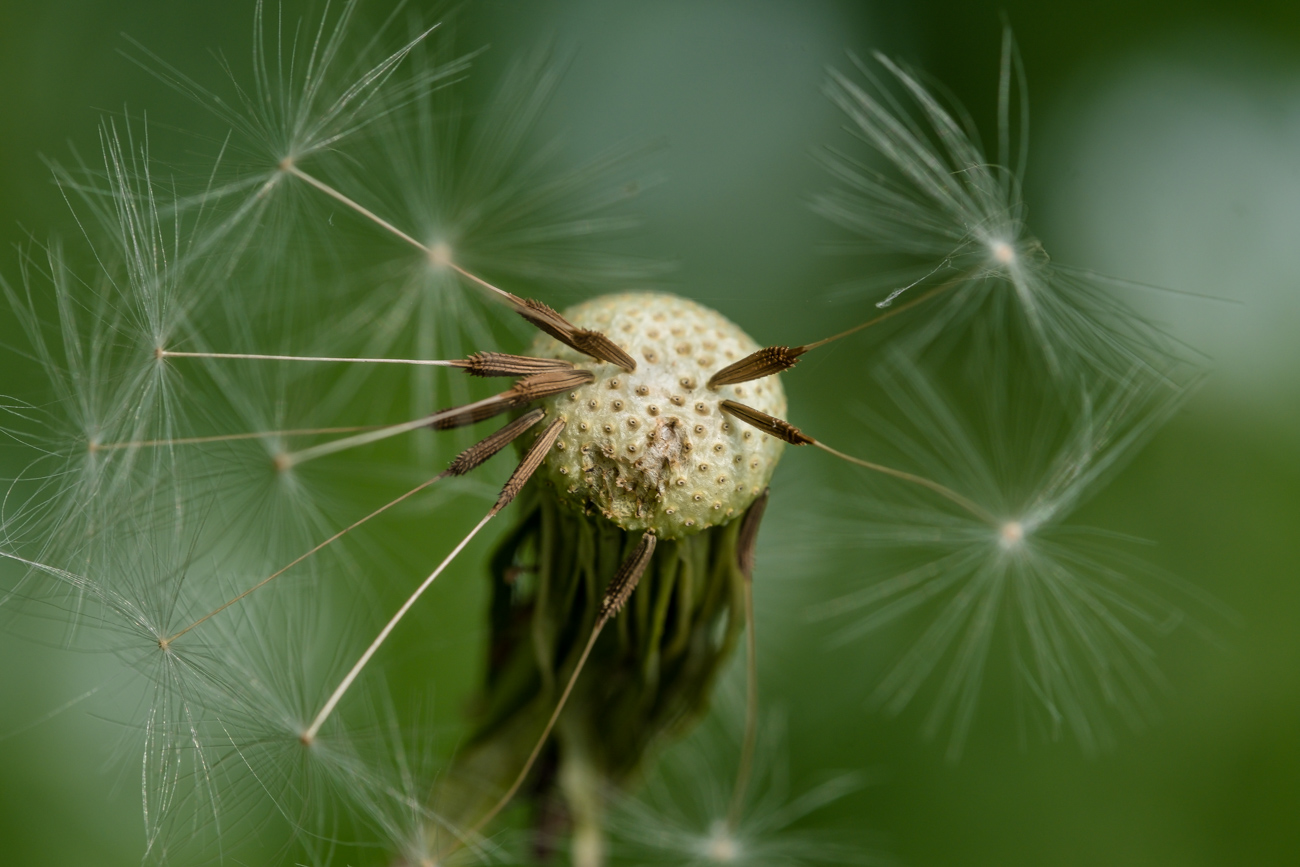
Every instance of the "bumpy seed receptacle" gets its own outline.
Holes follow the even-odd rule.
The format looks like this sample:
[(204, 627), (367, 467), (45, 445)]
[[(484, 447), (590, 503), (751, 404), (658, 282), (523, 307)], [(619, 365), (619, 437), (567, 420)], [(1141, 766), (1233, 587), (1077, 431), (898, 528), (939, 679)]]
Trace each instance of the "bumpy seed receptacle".
[(712, 373), (758, 349), (753, 340), (715, 311), (678, 297), (657, 293), (631, 293), (600, 297), (563, 312), (576, 327), (603, 331), (637, 359), (635, 372), (593, 361), (548, 337), (537, 340), (529, 355), (569, 360), (595, 373), (595, 382), (547, 401), (548, 415), (566, 420), (564, 432), (519, 504), (520, 518), (493, 558), (487, 679), (477, 708), (476, 732), (436, 806), (445, 814), (473, 821), (518, 771), (542, 730), (595, 623), (607, 583), (647, 530), (661, 539), (649, 566), (623, 612), (602, 633), (525, 791), (535, 803), (539, 842), (556, 815), (567, 815), (588, 848), (601, 823), (601, 807), (611, 790), (633, 784), (659, 743), (684, 733), (706, 711), (713, 684), (744, 629), (743, 576), (736, 556), (740, 519), (766, 487), (785, 444), (721, 412), (722, 399), (739, 400), (774, 415), (785, 415), (785, 396), (778, 378), (712, 389), (705, 385)]
[(548, 401), (548, 412), (566, 421), (565, 432), (545, 463), (544, 477), (556, 490), (558, 499), (587, 513), (600, 515), (627, 531), (652, 530), (662, 539), (674, 539), (729, 522), (746, 509), (768, 484), (784, 444), (722, 413), (720, 400), (736, 400), (781, 418), (786, 414), (785, 396), (778, 377), (717, 388), (706, 387), (710, 375), (760, 348), (742, 330), (716, 312), (688, 300), (661, 293), (629, 293), (599, 297), (564, 312), (576, 327), (600, 330), (622, 345), (637, 361), (637, 370), (629, 373), (609, 364), (583, 364), (590, 360), (548, 336), (537, 339), (530, 355), (568, 360), (594, 370), (595, 382)]

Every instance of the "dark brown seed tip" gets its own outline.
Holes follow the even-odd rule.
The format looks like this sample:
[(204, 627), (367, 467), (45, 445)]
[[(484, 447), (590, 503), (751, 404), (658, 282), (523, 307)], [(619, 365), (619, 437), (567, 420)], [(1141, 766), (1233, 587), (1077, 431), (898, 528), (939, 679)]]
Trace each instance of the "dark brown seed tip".
[(520, 315), (532, 324), (552, 337), (570, 347), (593, 358), (614, 364), (630, 372), (636, 369), (635, 360), (601, 332), (576, 328), (552, 308), (542, 302), (525, 298), (517, 309)]
[(805, 435), (797, 428), (785, 421), (735, 401), (723, 400), (720, 405), (725, 412), (764, 432), (793, 445), (813, 444), (815, 440)]
[(520, 380), (509, 390), (473, 403), (440, 411), (429, 417), (428, 426), (436, 430), (445, 430), (474, 424), (536, 400), (555, 395), (594, 381), (594, 374), (584, 369), (568, 368), (535, 374)]
[(583, 329), (576, 329), (572, 336), (572, 346), (579, 351), (599, 360), (614, 364), (625, 371), (632, 372), (636, 370), (636, 362), (630, 355), (605, 335), (598, 331)]
[(709, 388), (742, 383), (780, 373), (794, 366), (804, 351), (803, 347), (771, 346), (759, 350), (715, 372), (706, 383)]
[(539, 373), (527, 377), (517, 382), (509, 392), (517, 395), (518, 402), (523, 403), (562, 393), (593, 382), (595, 378), (591, 370), (570, 368)]
[(545, 415), (545, 411), (540, 408), (535, 408), (504, 426), (464, 451), (453, 460), (446, 471), (452, 475), (463, 475), (475, 469), (540, 421)]
[(538, 436), (504, 486), (498, 499), (491, 512), (495, 514), (505, 508), (519, 493), (532, 475), (538, 468), (566, 425), (563, 419), (556, 419)]
[(546, 372), (572, 370), (574, 366), (571, 362), (555, 359), (541, 359), (495, 352), (479, 352), (471, 355), (465, 360), (456, 364), (475, 377), (528, 376)]
[(634, 551), (624, 562), (607, 586), (599, 614), (598, 627), (619, 613), (636, 587), (651, 559), (658, 539), (652, 531), (647, 531)]
[(446, 430), (471, 425), (503, 413), (525, 402), (512, 390), (466, 405), (440, 410), (429, 417), (428, 426), (435, 430)]
[(517, 308), (517, 312), (526, 320), (549, 335), (563, 343), (572, 346), (572, 335), (575, 330), (573, 326), (556, 311), (542, 302), (531, 299), (522, 299), (522, 307)]

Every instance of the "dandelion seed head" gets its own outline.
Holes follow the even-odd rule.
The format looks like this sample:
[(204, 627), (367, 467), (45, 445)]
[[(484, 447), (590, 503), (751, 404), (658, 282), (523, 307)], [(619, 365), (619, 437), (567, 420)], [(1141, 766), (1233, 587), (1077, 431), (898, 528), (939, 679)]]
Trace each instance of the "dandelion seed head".
[(993, 240), (989, 246), (992, 257), (995, 261), (1003, 265), (1008, 266), (1014, 264), (1017, 258), (1014, 247), (1009, 243), (1004, 240)]
[(429, 251), (429, 260), (432, 265), (439, 268), (447, 268), (453, 263), (453, 252), (450, 244), (445, 241), (438, 241), (430, 246)]
[(724, 820), (715, 820), (711, 826), (708, 838), (704, 842), (702, 855), (711, 862), (721, 864), (729, 864), (735, 862), (741, 855), (741, 846), (740, 842)]
[(673, 748), (642, 791), (619, 804), (612, 818), (613, 853), (629, 863), (684, 865), (690, 867), (717, 865), (752, 865), (756, 867), (806, 867), (810, 865), (860, 865), (878, 863), (878, 855), (862, 845), (865, 840), (796, 829), (794, 825), (862, 788), (865, 779), (856, 773), (834, 776), (809, 788), (792, 788), (787, 765), (784, 723), (779, 713), (768, 713), (759, 729), (759, 742), (749, 796), (738, 813), (732, 804), (736, 742), (725, 730), (737, 724), (728, 711), (713, 716), (689, 740)]
[(1023, 523), (1017, 520), (1013, 520), (1003, 523), (998, 529), (998, 541), (1003, 550), (1011, 551), (1020, 548), (1026, 537), (1026, 529)]
[[(679, 538), (721, 524), (748, 507), (770, 479), (785, 444), (773, 437), (750, 438), (721, 411), (720, 401), (734, 396), (735, 386), (705, 387), (714, 370), (758, 350), (757, 344), (726, 318), (692, 301), (660, 293), (629, 293), (603, 296), (565, 311), (565, 317), (577, 327), (603, 331), (637, 358), (637, 369), (629, 373), (609, 364), (597, 364), (548, 336), (538, 340), (531, 351), (534, 356), (560, 358), (591, 369), (596, 379), (590, 384), (546, 401), (549, 410), (581, 433), (576, 442), (551, 452), (545, 465), (552, 481), (571, 505), (603, 515), (629, 531), (652, 529), (662, 538)], [(786, 404), (781, 382), (773, 375), (756, 388), (748, 403), (773, 415), (784, 415)], [(579, 496), (566, 494), (578, 479)]]

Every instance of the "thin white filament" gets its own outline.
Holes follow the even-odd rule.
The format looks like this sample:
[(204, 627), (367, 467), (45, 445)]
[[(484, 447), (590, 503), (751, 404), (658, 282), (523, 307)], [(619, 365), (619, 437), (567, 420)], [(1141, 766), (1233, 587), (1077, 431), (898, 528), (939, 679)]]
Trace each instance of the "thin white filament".
[(434, 264), (449, 267), (467, 279), (513, 302), (518, 300), (512, 295), (464, 269), (451, 260), (446, 244), (437, 244), (431, 247), (417, 240), (388, 221), (336, 189), (304, 172), (295, 165), (290, 162), (285, 164), (285, 171), (299, 178), (392, 234), (423, 252)]
[(428, 255), (432, 255), (432, 251), (429, 247), (341, 192), (301, 170), (291, 162), (286, 162), (284, 169), (291, 174), (309, 184), (330, 197), (350, 208), (394, 235)]
[(149, 447), (166, 447), (263, 438), (348, 433), (363, 431), (372, 431), (382, 426), (376, 425), (363, 425), (341, 427), (277, 430), (153, 440), (141, 440), (107, 443), (89, 442), (88, 449), (93, 452)]
[(453, 367), (461, 365), (459, 361), (445, 360), (372, 358), (300, 356), (257, 354), (190, 352), (159, 350), (158, 355), (161, 359), (170, 357), (248, 360), (319, 362), (394, 364)]
[(170, 637), (160, 641), (160, 645), (165, 646), (245, 598), (309, 557), (365, 523), (444, 478), (448, 473), (443, 472), (385, 504), (326, 539), (278, 570)]
[(343, 696), (384, 641), (419, 598), (483, 527), (498, 513), (494, 508), (475, 526), (411, 595), (380, 632), (336, 688), (301, 737), (302, 742), (309, 745), (315, 738), (324, 722), (328, 719)]
[(395, 436), (426, 426), (431, 423), (431, 417), (424, 417), (419, 419), (381, 428), (353, 436), (325, 443), (285, 455), (279, 463), (284, 469), (313, 459)]

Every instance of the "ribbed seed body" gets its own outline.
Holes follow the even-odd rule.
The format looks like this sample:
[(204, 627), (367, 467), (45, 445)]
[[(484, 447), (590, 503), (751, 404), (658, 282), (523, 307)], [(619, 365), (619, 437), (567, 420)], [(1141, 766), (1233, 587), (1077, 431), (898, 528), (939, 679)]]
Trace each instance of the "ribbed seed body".
[(570, 360), (594, 373), (596, 381), (550, 399), (544, 404), (552, 417), (565, 419), (565, 430), (538, 475), (554, 486), (562, 503), (606, 517), (625, 530), (653, 530), (663, 539), (679, 538), (728, 521), (741, 514), (767, 485), (785, 444), (721, 412), (720, 400), (736, 400), (778, 417), (785, 415), (786, 399), (778, 377), (709, 389), (706, 384), (711, 374), (760, 348), (750, 337), (719, 313), (685, 299), (662, 293), (627, 293), (603, 296), (563, 312), (575, 327), (602, 331), (635, 358), (638, 368), (631, 374), (611, 364), (596, 362), (549, 337), (540, 337), (529, 351), (532, 356)]

